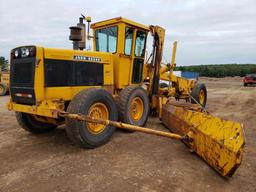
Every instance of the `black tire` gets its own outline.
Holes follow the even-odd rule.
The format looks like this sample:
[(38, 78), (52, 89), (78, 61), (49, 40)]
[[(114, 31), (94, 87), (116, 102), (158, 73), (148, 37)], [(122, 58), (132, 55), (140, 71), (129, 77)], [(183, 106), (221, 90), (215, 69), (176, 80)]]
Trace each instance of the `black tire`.
[(7, 86), (5, 84), (1, 83), (0, 84), (0, 96), (2, 96), (6, 95), (7, 91)]
[[(117, 107), (111, 94), (106, 91), (107, 90), (101, 89), (92, 88), (90, 89), (84, 90), (79, 93), (72, 99), (67, 108), (67, 112), (71, 113), (87, 115), (90, 108), (93, 104), (98, 103), (103, 103), (107, 108), (109, 112), (109, 119), (117, 122), (118, 116)], [(81, 147), (86, 148), (95, 148), (100, 146), (108, 142), (115, 130), (115, 127), (111, 126), (106, 126), (102, 132), (95, 134), (90, 131), (87, 122), (74, 120), (75, 119), (66, 118), (66, 131), (68, 136), (73, 142)]]
[(16, 112), (16, 118), (20, 126), (27, 131), (37, 134), (50, 132), (50, 131), (54, 130), (57, 126), (58, 125), (55, 125), (38, 121), (33, 117), (33, 115), (25, 113), (20, 112)]
[[(193, 99), (191, 97), (191, 103), (195, 103), (193, 104), (197, 103), (193, 100), (195, 99), (198, 103), (199, 103), (204, 107), (206, 106), (207, 98), (207, 90), (205, 84), (198, 83), (200, 84), (196, 84), (192, 90), (191, 95), (194, 99)], [(200, 92), (203, 91), (204, 93), (204, 98), (202, 104), (200, 101)]]
[[(148, 119), (149, 111), (149, 100), (146, 92), (142, 87), (138, 86), (129, 86), (121, 91), (119, 95), (117, 96), (116, 101), (118, 109), (119, 118), (122, 122), (134, 125), (140, 126), (144, 126), (146, 123)], [(140, 119), (136, 121), (131, 118), (130, 113), (131, 102), (134, 97), (139, 97), (143, 102), (143, 113)]]
[(246, 83), (244, 83), (244, 86), (248, 86), (248, 84)]
[(169, 87), (167, 83), (160, 83), (159, 86), (161, 88), (168, 88)]

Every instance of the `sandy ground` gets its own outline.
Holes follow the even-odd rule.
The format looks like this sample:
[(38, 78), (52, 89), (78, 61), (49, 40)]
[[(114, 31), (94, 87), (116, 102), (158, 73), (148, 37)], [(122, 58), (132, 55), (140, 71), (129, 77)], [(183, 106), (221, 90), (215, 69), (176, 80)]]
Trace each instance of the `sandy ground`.
[[(8, 96), (0, 97), (0, 192), (15, 191), (19, 192), (24, 191), (92, 191), (96, 192), (109, 191), (138, 191), (145, 192), (168, 191), (233, 191), (256, 191), (256, 120), (255, 116), (256, 110), (256, 87), (243, 87), (241, 78), (226, 78), (218, 79), (202, 78), (201, 81), (206, 83), (208, 90), (208, 110), (215, 115), (244, 123), (246, 139), (245, 155), (242, 164), (234, 176), (230, 179), (223, 178), (196, 155), (189, 152), (185, 145), (174, 140), (137, 133), (128, 133), (117, 131), (109, 143), (99, 148), (92, 150), (82, 149), (74, 146), (68, 139), (62, 126), (53, 132), (43, 135), (33, 135), (20, 128), (17, 123), (13, 113), (5, 110), (5, 104), (8, 100)], [(164, 129), (157, 118), (150, 118), (147, 124), (148, 127)]]

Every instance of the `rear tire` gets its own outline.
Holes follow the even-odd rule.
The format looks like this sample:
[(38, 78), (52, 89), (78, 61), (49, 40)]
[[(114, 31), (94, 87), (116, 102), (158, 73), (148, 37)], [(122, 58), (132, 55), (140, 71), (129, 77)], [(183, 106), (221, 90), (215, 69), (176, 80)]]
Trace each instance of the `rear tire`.
[(33, 115), (25, 113), (20, 112), (16, 112), (16, 118), (20, 126), (27, 131), (33, 133), (37, 134), (50, 132), (50, 131), (54, 130), (57, 126), (58, 125), (55, 125), (48, 123), (41, 122), (36, 120), (33, 116)]
[(6, 95), (7, 91), (7, 86), (5, 84), (1, 83), (0, 84), (0, 96), (2, 96)]
[(201, 83), (197, 84), (196, 84), (192, 90), (191, 95), (194, 99), (191, 98), (191, 103), (197, 104), (196, 103), (194, 100), (195, 99), (200, 105), (204, 107), (206, 106), (207, 98), (207, 90), (205, 84), (199, 84)]
[(248, 84), (246, 83), (244, 83), (244, 86), (248, 86)]
[[(141, 87), (139, 86), (133, 87), (135, 86), (129, 86), (121, 91), (119, 95), (117, 97), (116, 101), (118, 109), (119, 118), (122, 122), (134, 125), (140, 126), (144, 126), (146, 123), (148, 119), (149, 111), (149, 100), (145, 90)], [(138, 107), (136, 109), (136, 103)]]
[[(89, 88), (91, 89), (84, 90), (77, 94), (71, 101), (67, 109), (67, 112), (72, 113), (79, 114), (88, 115), (92, 116), (96, 114), (96, 118), (109, 119), (115, 121), (117, 120), (118, 116), (117, 108), (112, 95), (103, 89)], [(66, 131), (68, 136), (73, 142), (81, 147), (86, 148), (95, 148), (100, 146), (108, 142), (115, 130), (115, 127), (111, 126), (107, 126), (103, 125), (103, 127), (98, 124), (88, 123), (84, 121), (80, 121), (70, 118), (66, 118)], [(90, 113), (95, 109), (97, 109), (95, 113)]]

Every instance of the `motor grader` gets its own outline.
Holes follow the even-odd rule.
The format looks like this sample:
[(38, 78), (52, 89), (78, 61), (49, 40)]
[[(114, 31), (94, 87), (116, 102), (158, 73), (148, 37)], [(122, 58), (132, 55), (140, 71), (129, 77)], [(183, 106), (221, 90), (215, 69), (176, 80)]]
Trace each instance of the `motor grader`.
[[(177, 42), (174, 43), (170, 65), (161, 65), (164, 44), (165, 30), (161, 27), (152, 25), (148, 26), (120, 17), (91, 24), (91, 17), (80, 17), (77, 26), (70, 27), (70, 38), (73, 42), (73, 50), (48, 48), (36, 46), (21, 46), (11, 50), (11, 69), (10, 84), (11, 98), (8, 104), (9, 110), (15, 111), (17, 120), (21, 127), (32, 133), (42, 133), (50, 131), (62, 124), (66, 123), (66, 133), (73, 142), (82, 147), (89, 148), (96, 148), (109, 141), (116, 128), (126, 129), (132, 131), (138, 131), (179, 140), (183, 142), (223, 176), (231, 176), (240, 164), (242, 159), (244, 143), (243, 129), (240, 123), (224, 120), (213, 116), (206, 111), (207, 90), (204, 84), (200, 84), (174, 75), (175, 59)], [(158, 115), (163, 124), (172, 131), (161, 131), (144, 128), (149, 115)], [(152, 53), (145, 61), (146, 45), (149, 33), (153, 37)], [(86, 39), (93, 39), (93, 51), (84, 51)], [(170, 82), (168, 86), (164, 87), (159, 86), (160, 79)], [(87, 30), (85, 25), (83, 20), (87, 21)], [(89, 25), (93, 32), (90, 34)]]
[(2, 96), (6, 95), (9, 91), (9, 79), (10, 75), (9, 71), (2, 71), (0, 75), (1, 79), (0, 77), (0, 96)]

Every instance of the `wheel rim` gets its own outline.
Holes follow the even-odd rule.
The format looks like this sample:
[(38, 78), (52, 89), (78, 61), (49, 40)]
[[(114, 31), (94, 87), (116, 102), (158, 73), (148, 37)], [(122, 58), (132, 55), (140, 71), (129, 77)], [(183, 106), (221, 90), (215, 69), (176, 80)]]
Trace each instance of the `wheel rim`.
[(133, 120), (136, 121), (140, 120), (143, 114), (144, 110), (144, 105), (143, 101), (140, 97), (136, 97), (132, 99), (130, 109), (130, 115)]
[(204, 103), (205, 98), (205, 94), (204, 90), (201, 90), (199, 94), (199, 101), (202, 106)]
[[(101, 119), (109, 119), (109, 113), (108, 109), (106, 105), (102, 103), (95, 103), (89, 108), (88, 115), (91, 117)], [(89, 131), (94, 134), (98, 134), (102, 132), (105, 129), (106, 125), (104, 125), (96, 123), (87, 123), (87, 126)]]

